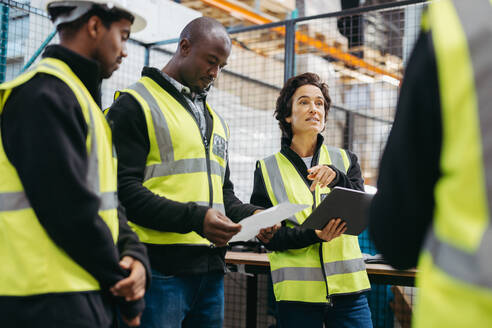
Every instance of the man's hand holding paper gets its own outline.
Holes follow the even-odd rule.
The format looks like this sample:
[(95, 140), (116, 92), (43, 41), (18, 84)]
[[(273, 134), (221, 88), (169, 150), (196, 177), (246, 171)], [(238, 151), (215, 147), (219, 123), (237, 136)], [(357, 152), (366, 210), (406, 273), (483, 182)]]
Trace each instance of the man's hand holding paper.
[(273, 207), (253, 215), (242, 220), (239, 224), (243, 227), (240, 232), (231, 238), (230, 242), (246, 241), (260, 234), (265, 240), (269, 240), (273, 235), (276, 230), (275, 226), (285, 219), (291, 216), (309, 206), (310, 205), (297, 204), (293, 204), (286, 202)]

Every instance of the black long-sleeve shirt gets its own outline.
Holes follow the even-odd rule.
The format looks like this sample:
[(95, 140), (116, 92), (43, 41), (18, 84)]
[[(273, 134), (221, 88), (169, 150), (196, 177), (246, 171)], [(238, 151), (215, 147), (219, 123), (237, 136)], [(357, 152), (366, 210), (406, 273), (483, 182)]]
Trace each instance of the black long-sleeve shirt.
[[(49, 74), (40, 73), (24, 84), (14, 89), (3, 110), (1, 122), (2, 141), (7, 157), (16, 169), (28, 199), (40, 223), (51, 239), (77, 263), (92, 275), (101, 284), (101, 292), (65, 293), (58, 295), (41, 295), (30, 297), (0, 297), (0, 309), (4, 315), (0, 315), (0, 326), (4, 326), (2, 320), (18, 318), (13, 313), (25, 319), (39, 318), (36, 326), (49, 326), (53, 320), (69, 324), (77, 314), (87, 319), (80, 323), (80, 327), (96, 327), (96, 322), (89, 320), (112, 321), (111, 303), (117, 300), (124, 315), (131, 317), (143, 310), (143, 300), (128, 304), (121, 299), (111, 300), (107, 289), (129, 274), (119, 267), (119, 260), (126, 254), (140, 260), (150, 272), (145, 249), (139, 242), (137, 236), (129, 229), (123, 209), (119, 209), (119, 238), (116, 248), (109, 228), (98, 214), (100, 199), (87, 187), (88, 157), (86, 148), (87, 126), (79, 104), (72, 90), (61, 80)], [(99, 64), (59, 45), (47, 47), (43, 56), (59, 59), (66, 63), (85, 85), (95, 100), (100, 103), (100, 77)], [(59, 307), (73, 310), (69, 312), (56, 314), (50, 308)]]
[[(290, 228), (283, 225), (275, 234), (272, 238), (264, 247), (272, 251), (279, 251), (302, 248), (323, 241), (318, 237), (313, 229), (303, 229), (298, 227)], [(359, 164), (356, 155), (347, 150), (351, 165), (346, 174), (332, 165), (329, 166), (337, 173), (335, 178), (328, 187), (332, 188), (336, 186), (359, 190), (364, 190), (363, 181)], [(265, 208), (269, 208), (273, 206), (270, 200), (266, 189), (262, 172), (258, 162), (257, 162), (254, 178), (254, 186), (251, 198), (251, 203)], [(313, 182), (308, 179), (308, 169), (300, 156), (290, 148), (290, 141), (284, 138), (282, 141), (281, 153), (294, 165), (308, 186)], [(318, 165), (319, 157), (319, 151), (323, 143), (323, 137), (318, 134), (317, 146), (312, 161), (312, 166)]]
[[(203, 221), (208, 208), (192, 202), (184, 203), (171, 200), (153, 193), (143, 185), (144, 172), (150, 147), (147, 127), (144, 115), (139, 103), (129, 94), (123, 93), (111, 107), (108, 113), (108, 119), (113, 131), (113, 140), (117, 150), (119, 162), (118, 172), (119, 190), (119, 197), (127, 211), (129, 220), (141, 226), (156, 230), (183, 233), (194, 231), (203, 235)], [(177, 275), (198, 274), (210, 272), (223, 272), (225, 267), (224, 258), (226, 248), (213, 248), (201, 246), (158, 245), (146, 244), (151, 262), (153, 268), (166, 275)], [(236, 222), (250, 215), (256, 210), (261, 208), (248, 204), (243, 204), (234, 194), (233, 184), (230, 180), (230, 171), (227, 163), (223, 191), (223, 196), (226, 215)], [(184, 96), (168, 81), (164, 78), (157, 68), (144, 67), (142, 75), (152, 79), (175, 98), (182, 106), (190, 111), (189, 105)], [(213, 121), (209, 112), (205, 110), (205, 116), (207, 129), (206, 134), (207, 140), (211, 140)]]
[(440, 175), (439, 163), (442, 139), (442, 129), (436, 61), (432, 44), (432, 33), (422, 33), (419, 37), (407, 66), (398, 102), (395, 120), (382, 158), (377, 186), (378, 191), (373, 200), (370, 211), (370, 232), (376, 246), (390, 264), (399, 269), (405, 269), (416, 266), (425, 235), (431, 222), (434, 208), (434, 187)]

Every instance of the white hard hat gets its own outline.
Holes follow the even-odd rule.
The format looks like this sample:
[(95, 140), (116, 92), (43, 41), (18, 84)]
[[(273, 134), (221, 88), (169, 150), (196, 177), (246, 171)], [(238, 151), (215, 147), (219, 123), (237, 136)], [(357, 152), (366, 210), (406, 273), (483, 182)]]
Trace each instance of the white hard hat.
[(49, 11), (49, 8), (58, 7), (73, 7), (75, 8), (66, 15), (62, 15), (56, 18), (54, 22), (55, 27), (63, 23), (69, 23), (79, 18), (85, 14), (91, 9), (93, 5), (101, 5), (106, 7), (109, 9), (115, 8), (126, 12), (132, 15), (134, 19), (131, 29), (131, 33), (142, 31), (146, 25), (146, 20), (134, 10), (130, 8), (128, 4), (131, 1), (123, 0), (81, 0), (75, 1), (53, 0), (46, 0), (46, 10)]

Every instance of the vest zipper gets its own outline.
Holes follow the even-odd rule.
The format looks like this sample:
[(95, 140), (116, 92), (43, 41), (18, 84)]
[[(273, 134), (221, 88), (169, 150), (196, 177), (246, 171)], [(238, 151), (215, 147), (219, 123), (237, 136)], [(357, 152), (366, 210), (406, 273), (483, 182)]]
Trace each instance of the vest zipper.
[[(333, 304), (332, 299), (329, 293), (329, 289), (326, 272), (324, 265), (323, 254), (322, 247), (323, 249), (323, 244), (321, 241), (319, 251), (320, 263), (322, 272), (324, 279), (326, 290), (327, 295), (326, 298), (328, 303), (330, 307), (333, 307)], [(292, 162), (292, 164), (305, 183), (309, 190), (310, 186), (309, 183), (303, 178), (301, 173), (300, 173), (298, 168)], [(313, 212), (316, 207), (316, 191), (312, 191), (314, 192), (311, 192), (313, 196), (313, 203), (312, 208)], [(318, 163), (312, 163), (315, 167)]]
[[(209, 208), (213, 208), (213, 191), (211, 175), (210, 157), (209, 152), (209, 143), (203, 136), (202, 140), (205, 150), (206, 157), (207, 175), (209, 187)], [(209, 247), (212, 248), (216, 248), (215, 244), (211, 243), (210, 243)], [(223, 263), (225, 270), (224, 272), (227, 272), (227, 270), (225, 262)]]
[(326, 271), (324, 266), (323, 253), (322, 248), (323, 250), (323, 244), (322, 242), (320, 243), (319, 254), (321, 266), (322, 271), (325, 283), (327, 296), (326, 297), (328, 303), (330, 307), (333, 307), (333, 304), (332, 299), (329, 293), (329, 289), (327, 279)]
[(213, 206), (213, 192), (211, 174), (210, 158), (209, 149), (209, 143), (204, 139), (202, 139), (205, 148), (206, 156), (207, 174), (209, 186), (209, 207), (212, 208)]
[[(321, 265), (321, 271), (323, 274), (323, 278), (325, 279), (326, 295), (326, 302), (327, 300), (329, 306), (333, 308), (333, 301), (331, 298), (330, 293), (330, 289), (328, 286), (328, 280), (326, 276), (325, 263), (323, 259), (323, 242), (322, 242), (320, 243), (319, 244), (319, 262)], [(316, 207), (316, 190), (313, 191), (309, 190), (313, 196), (313, 204), (312, 208), (313, 212)], [(311, 163), (312, 166), (318, 165), (318, 163)], [(308, 188), (312, 187), (303, 179), (305, 181)], [(300, 174), (299, 170), (296, 171)]]
[[(326, 272), (324, 265), (323, 252), (323, 242), (321, 242), (319, 247), (319, 251), (320, 263), (323, 276), (325, 284), (327, 296), (326, 297), (328, 303), (330, 307), (333, 307), (333, 304), (332, 299), (329, 293), (329, 289)], [(316, 203), (316, 197), (315, 192), (316, 191), (312, 192), (313, 196), (313, 211), (314, 211)]]
[[(320, 244), (319, 252), (321, 268), (325, 283), (326, 290), (327, 296), (326, 298), (328, 303), (331, 308), (333, 305), (332, 299), (329, 293), (329, 289), (328, 285), (326, 272), (325, 270), (323, 257), (322, 246), (322, 241)], [(308, 189), (310, 189), (310, 185), (309, 184), (303, 177), (303, 176), (299, 170), (294, 163), (291, 162), (292, 166), (295, 168), (299, 175), (305, 183)], [(313, 203), (312, 208), (313, 212), (316, 207), (316, 191), (310, 192), (312, 193), (313, 197)], [(319, 160), (317, 160), (316, 163), (312, 163), (313, 166), (318, 165)]]

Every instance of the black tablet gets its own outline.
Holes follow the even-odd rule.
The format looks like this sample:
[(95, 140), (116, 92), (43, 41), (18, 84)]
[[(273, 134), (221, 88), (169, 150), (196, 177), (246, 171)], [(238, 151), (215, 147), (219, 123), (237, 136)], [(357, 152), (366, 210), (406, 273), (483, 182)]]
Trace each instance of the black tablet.
[(357, 236), (366, 229), (368, 222), (368, 211), (373, 195), (350, 189), (335, 186), (332, 190), (321, 203), (303, 223), (300, 227), (304, 228), (321, 230), (331, 219), (340, 218), (346, 222), (347, 231), (343, 234), (353, 235)]

